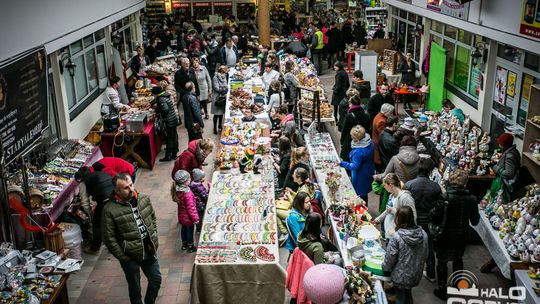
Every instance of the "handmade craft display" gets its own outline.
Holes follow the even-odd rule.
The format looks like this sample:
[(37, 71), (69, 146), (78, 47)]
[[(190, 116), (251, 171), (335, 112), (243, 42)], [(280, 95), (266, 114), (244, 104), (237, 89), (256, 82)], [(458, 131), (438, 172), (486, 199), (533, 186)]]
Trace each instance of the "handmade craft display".
[(227, 94), (226, 107), (226, 111), (225, 115), (226, 121), (231, 118), (244, 116), (243, 115), (242, 111), (253, 106), (253, 114), (258, 117), (267, 116), (266, 112), (264, 95), (265, 91), (264, 85), (261, 78), (254, 71), (253, 65), (251, 68), (243, 69), (231, 69), (231, 79), (229, 82), (229, 90)]
[(524, 197), (517, 199), (507, 204), (503, 204), (502, 191), (498, 196), (487, 202), (483, 200), (480, 206), (488, 217), (491, 225), (494, 229), (499, 231), (499, 235), (503, 242), (510, 257), (523, 262), (540, 262), (540, 184), (533, 184), (527, 187), (527, 191)]
[(199, 242), (199, 249), (197, 253), (196, 261), (202, 263), (238, 263), (275, 262), (278, 251), (277, 240), (276, 209), (275, 210), (273, 183), (268, 183), (262, 176), (251, 173), (245, 174), (227, 174), (216, 172), (213, 177), (210, 193)]
[(161, 75), (164, 76), (168, 76), (169, 79), (174, 79), (174, 75), (177, 69), (176, 56), (164, 56), (159, 58), (158, 58), (151, 64), (146, 66), (146, 72), (149, 76), (153, 77)]
[(268, 153), (270, 148), (270, 141), (264, 139), (264, 135), (269, 134), (268, 126), (260, 122), (242, 122), (240, 118), (236, 117), (225, 123), (220, 141), (220, 149), (216, 156), (215, 163), (216, 167), (222, 169), (238, 168), (243, 158), (247, 158), (252, 161), (243, 165), (245, 169), (252, 169), (254, 154), (262, 155)]
[(470, 174), (479, 175), (494, 175), (492, 168), (498, 161), (500, 154), (496, 151), (490, 154), (490, 144), (491, 138), (487, 132), (476, 126), (471, 127), (470, 117), (466, 117), (462, 125), (452, 111), (448, 112), (444, 112), (438, 113), (431, 112), (417, 113), (424, 120), (425, 128), (422, 134), (428, 136), (442, 156), (453, 163), (459, 168), (466, 171)]

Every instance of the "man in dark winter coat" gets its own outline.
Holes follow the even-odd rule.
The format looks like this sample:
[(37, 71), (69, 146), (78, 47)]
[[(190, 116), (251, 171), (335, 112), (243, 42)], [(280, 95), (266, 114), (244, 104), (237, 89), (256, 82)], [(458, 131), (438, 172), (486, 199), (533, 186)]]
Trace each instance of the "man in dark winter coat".
[(109, 201), (109, 197), (113, 190), (112, 178), (109, 174), (99, 171), (93, 173), (90, 167), (82, 166), (75, 175), (75, 180), (80, 183), (81, 193), (80, 192), (83, 207), (89, 203), (90, 196), (97, 204), (93, 211), (92, 222), (92, 240), (89, 246), (83, 247), (84, 252), (91, 254), (99, 254), (102, 241), (102, 232), (101, 227), (102, 215), (102, 211), (105, 205)]
[(367, 111), (370, 116), (370, 117), (371, 123), (375, 117), (380, 111), (383, 104), (386, 103), (393, 105), (395, 101), (391, 98), (393, 97), (388, 94), (388, 85), (384, 84), (380, 86), (379, 91), (378, 93), (372, 96), (369, 100), (367, 107)]
[(386, 127), (383, 131), (380, 136), (379, 143), (379, 153), (381, 161), (381, 168), (386, 168), (391, 158), (399, 153), (400, 144), (394, 136), (394, 134), (398, 128), (398, 124), (399, 118), (396, 116), (392, 116), (387, 119), (386, 123)]
[(197, 99), (195, 95), (195, 84), (191, 81), (186, 84), (186, 88), (188, 91), (182, 98), (182, 103), (184, 114), (184, 118), (185, 126), (188, 132), (188, 142), (193, 140), (202, 138), (202, 133), (204, 126), (204, 122), (201, 113), (200, 104)]
[(405, 185), (404, 189), (409, 191), (414, 199), (417, 213), (417, 224), (422, 227), (428, 236), (428, 258), (426, 262), (426, 268), (425, 277), (431, 282), (435, 282), (435, 258), (433, 244), (433, 240), (429, 232), (428, 225), (430, 221), (429, 214), (431, 210), (435, 207), (435, 203), (439, 198), (441, 194), (441, 189), (439, 185), (429, 179), (429, 175), (435, 166), (433, 160), (429, 157), (421, 157), (418, 164), (418, 176), (412, 180), (408, 181)]
[[(343, 39), (341, 31), (337, 28), (335, 26), (335, 22), (331, 22), (330, 27), (326, 34), (328, 38), (327, 50), (328, 56), (328, 68), (330, 69), (333, 65), (336, 54), (337, 53), (339, 49), (341, 44), (343, 43)], [(337, 58), (338, 61), (342, 58)]]
[[(186, 89), (186, 83), (190, 81), (195, 84), (195, 96), (199, 96), (199, 92), (198, 83), (195, 74), (194, 70), (190, 66), (190, 62), (188, 58), (181, 58), (181, 67), (175, 72), (174, 79), (174, 83), (177, 94), (178, 101), (183, 101), (182, 100), (184, 95), (190, 91)], [(181, 103), (178, 102), (178, 106)]]
[(179, 124), (179, 118), (175, 111), (173, 102), (171, 101), (170, 96), (167, 92), (163, 91), (160, 86), (156, 86), (152, 88), (152, 93), (155, 97), (154, 102), (156, 105), (156, 112), (159, 118), (165, 122), (166, 130), (166, 150), (165, 157), (159, 160), (162, 161), (170, 161), (176, 159), (177, 154), (179, 150), (178, 147), (178, 136), (176, 128)]
[(361, 125), (366, 131), (369, 135), (371, 132), (371, 127), (369, 124), (369, 117), (360, 104), (360, 99), (358, 96), (354, 96), (349, 100), (350, 104), (349, 109), (347, 114), (344, 120), (340, 139), (341, 147), (340, 157), (345, 161), (349, 162), (350, 160), (349, 155), (351, 151), (351, 144), (352, 140), (351, 137), (350, 132), (353, 127), (357, 125)]
[[(438, 287), (433, 293), (442, 300), (446, 300), (447, 283), (448, 273), (447, 263), (452, 260), (452, 271), (455, 272), (463, 269), (463, 257), (468, 239), (469, 235), (469, 222), (475, 227), (479, 221), (479, 214), (477, 200), (466, 188), (468, 180), (468, 173), (459, 169), (450, 175), (449, 180), (449, 185), (445, 198), (448, 202), (446, 214), (446, 223), (438, 242), (435, 242), (435, 249), (437, 260), (437, 279)], [(437, 218), (434, 220), (440, 220), (443, 218)]]
[(346, 97), (346, 93), (350, 85), (347, 72), (344, 70), (344, 66), (342, 62), (339, 61), (334, 64), (334, 70), (336, 70), (335, 81), (333, 88), (332, 100), (332, 104), (334, 108), (334, 116), (337, 120), (338, 118), (339, 104), (342, 99)]

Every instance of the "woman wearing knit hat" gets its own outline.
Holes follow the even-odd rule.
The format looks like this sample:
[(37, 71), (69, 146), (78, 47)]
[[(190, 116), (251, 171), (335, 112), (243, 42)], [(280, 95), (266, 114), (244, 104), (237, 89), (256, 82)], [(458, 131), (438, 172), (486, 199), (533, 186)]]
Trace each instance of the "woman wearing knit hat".
[(514, 186), (517, 182), (520, 165), (520, 155), (516, 147), (513, 143), (514, 138), (512, 134), (508, 133), (504, 133), (497, 138), (497, 142), (502, 150), (502, 154), (498, 162), (494, 167), (494, 170), (500, 180), (501, 178), (506, 201), (508, 201), (510, 197), (509, 196), (515, 191)]

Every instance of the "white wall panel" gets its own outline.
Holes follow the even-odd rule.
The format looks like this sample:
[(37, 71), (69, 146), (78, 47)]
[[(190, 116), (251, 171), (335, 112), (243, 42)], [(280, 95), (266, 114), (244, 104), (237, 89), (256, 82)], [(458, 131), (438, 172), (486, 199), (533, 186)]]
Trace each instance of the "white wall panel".
[[(0, 36), (2, 40), (0, 51), (0, 62), (17, 54), (40, 45), (52, 42), (60, 38), (69, 36), (72, 41), (66, 43), (80, 39), (94, 30), (93, 25), (111, 16), (131, 14), (135, 10), (145, 6), (145, 0), (56, 0), (40, 1), (36, 0), (14, 1), (1, 0), (0, 8)], [(83, 31), (88, 28), (89, 33)]]

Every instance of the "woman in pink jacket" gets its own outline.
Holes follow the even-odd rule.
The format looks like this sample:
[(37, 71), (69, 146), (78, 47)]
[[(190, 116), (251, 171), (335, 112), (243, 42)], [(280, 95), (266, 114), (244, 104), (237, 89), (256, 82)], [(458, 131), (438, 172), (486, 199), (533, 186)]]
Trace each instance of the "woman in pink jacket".
[(178, 210), (177, 214), (178, 218), (178, 222), (182, 225), (181, 230), (182, 246), (182, 250), (188, 250), (188, 252), (196, 252), (196, 248), (194, 245), (193, 237), (195, 225), (199, 222), (199, 218), (196, 207), (196, 199), (189, 187), (190, 181), (190, 174), (184, 170), (179, 170), (175, 173), (173, 187), (171, 190), (172, 198), (178, 205)]

